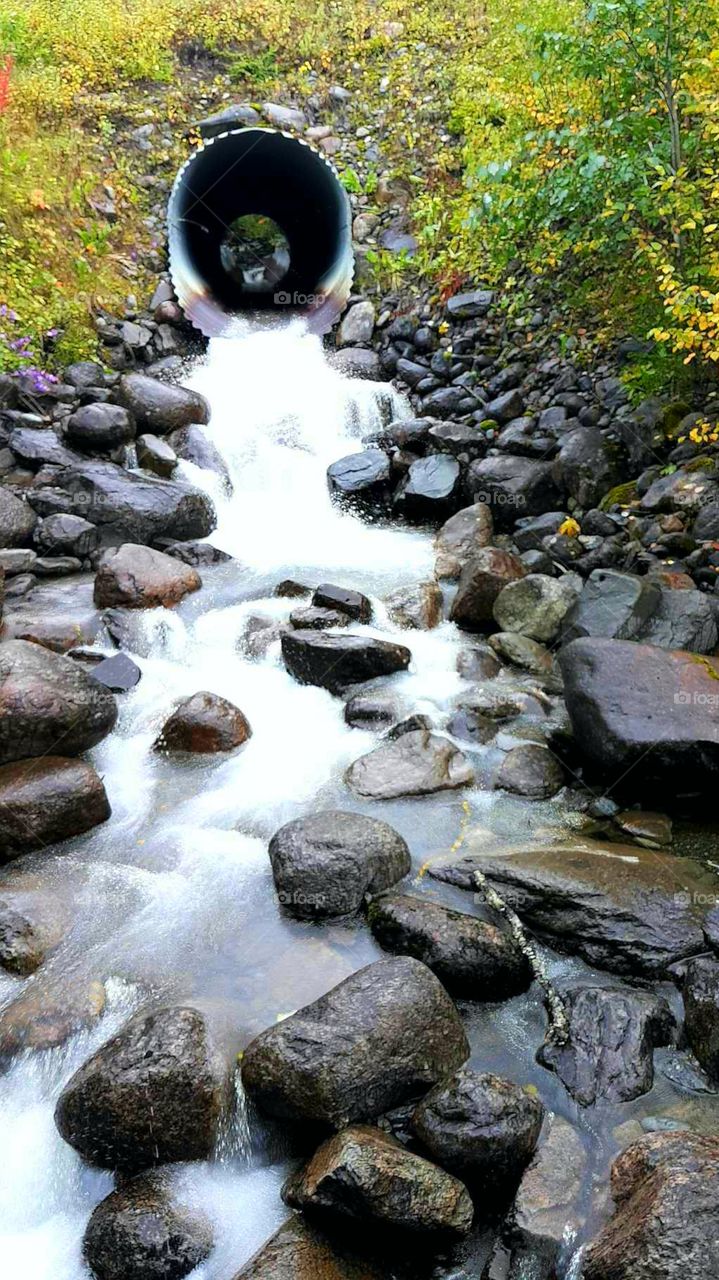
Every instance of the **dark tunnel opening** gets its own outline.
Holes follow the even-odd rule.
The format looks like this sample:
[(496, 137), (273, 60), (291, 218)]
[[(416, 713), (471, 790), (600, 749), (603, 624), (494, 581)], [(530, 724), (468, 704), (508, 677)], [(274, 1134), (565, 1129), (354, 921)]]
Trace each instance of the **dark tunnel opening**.
[(179, 302), (188, 318), (209, 337), (230, 333), (237, 316), (250, 313), (265, 321), (290, 314), (302, 314), (313, 331), (326, 333), (345, 307), (352, 280), (351, 212), (348, 198), (331, 165), (305, 142), (272, 130), (245, 129), (217, 136), (195, 153), (177, 175), (168, 210), (171, 271)]

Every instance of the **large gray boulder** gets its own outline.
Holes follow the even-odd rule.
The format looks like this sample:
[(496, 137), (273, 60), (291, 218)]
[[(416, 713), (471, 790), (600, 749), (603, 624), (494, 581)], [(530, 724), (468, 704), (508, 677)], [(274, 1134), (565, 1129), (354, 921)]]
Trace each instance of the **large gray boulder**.
[(559, 452), (553, 464), (553, 477), (558, 487), (576, 500), (583, 509), (594, 507), (607, 492), (621, 480), (620, 461), (617, 448), (610, 443), (597, 427), (583, 426), (566, 434), (561, 441)]
[(0, 863), (13, 859), (24, 853), (85, 833), (110, 817), (111, 809), (103, 783), (93, 767), (86, 761), (49, 755), (42, 758), (16, 762), (0, 766)]
[(0, 644), (0, 763), (5, 764), (15, 760), (61, 752), (65, 756), (75, 756), (96, 745), (112, 730), (117, 718), (117, 706), (112, 693), (70, 660), (36, 644), (21, 640), (9, 640)]
[(631, 640), (638, 639), (658, 607), (661, 595), (659, 587), (649, 579), (611, 569), (595, 569), (589, 576), (583, 591), (564, 618), (562, 629), (563, 643), (583, 637), (603, 637), (618, 640)]
[(270, 842), (269, 853), (275, 885), (280, 903), (288, 913), (299, 918), (323, 918), (353, 913), (359, 909), (366, 894), (382, 892), (410, 872), (411, 858), (406, 842), (388, 823), (356, 813), (329, 810), (292, 821), (277, 831)]
[(716, 1208), (719, 1195), (719, 1140), (715, 1134), (705, 1136), (690, 1131), (649, 1134), (623, 1151), (612, 1167), (611, 1186), (616, 1207), (614, 1215), (589, 1244), (582, 1263), (584, 1280), (689, 1280), (716, 1280), (719, 1251), (719, 1215)]
[(424, 1158), (410, 1152), (396, 1140), (375, 1127), (356, 1125), (343, 1130), (323, 1143), (305, 1167), (289, 1178), (282, 1191), (283, 1200), (291, 1207), (339, 1221), (349, 1219), (375, 1229), (388, 1228), (419, 1236), (462, 1237), (470, 1230), (473, 1216), (472, 1200), (465, 1186), (458, 1179)]
[(131, 1018), (121, 1031), (98, 1050), (71, 1078), (58, 1099), (54, 1120), (62, 1136), (88, 1163), (128, 1173), (137, 1172), (157, 1164), (208, 1158), (217, 1140), (221, 1118), (229, 1099), (229, 1074), (226, 1064), (211, 1040), (203, 1014), (190, 1007), (168, 1007), (149, 1014), (142, 1012)]
[(83, 1255), (96, 1280), (181, 1280), (205, 1260), (213, 1247), (213, 1230), (207, 1218), (177, 1198), (170, 1169), (138, 1175), (120, 1186), (99, 1203), (92, 1213), (83, 1238)]
[(487, 921), (449, 908), (429, 898), (399, 893), (387, 893), (373, 900), (368, 911), (370, 928), (382, 947), (396, 954), (410, 955), (427, 964), (452, 994), (475, 1000), (500, 1001), (526, 990), (531, 980), (531, 973), (526, 959), (511, 937)]
[(122, 404), (134, 416), (139, 433), (147, 432), (161, 436), (169, 432), (193, 423), (206, 424), (209, 420), (209, 407), (204, 397), (193, 391), (163, 382), (143, 374), (132, 372), (121, 377), (119, 385), (119, 398)]
[(684, 649), (700, 654), (715, 653), (719, 639), (718, 618), (715, 599), (697, 590), (670, 590), (661, 591), (657, 607), (641, 628), (638, 637), (642, 642), (669, 649)]
[(642, 644), (601, 638), (579, 639), (562, 650), (559, 661), (564, 679), (566, 704), (579, 751), (616, 781), (630, 769), (633, 800), (644, 791), (670, 785), (672, 791), (702, 792), (719, 777), (719, 661), (714, 658)]
[(556, 1267), (564, 1250), (567, 1237), (576, 1236), (586, 1219), (583, 1199), (584, 1181), (588, 1165), (588, 1156), (579, 1132), (561, 1116), (556, 1115), (545, 1125), (535, 1157), (523, 1175), (505, 1231), (506, 1237), (512, 1251), (512, 1269), (519, 1278), (524, 1275), (543, 1280), (549, 1280), (557, 1274)]
[(587, 840), (572, 845), (524, 847), (498, 852), (470, 850), (458, 858), (448, 858), (431, 862), (429, 875), (475, 892), (475, 873), (480, 870), (528, 925), (558, 948), (583, 955), (591, 964), (619, 973), (653, 976), (663, 974), (672, 963), (699, 953), (705, 948), (703, 925), (708, 903), (715, 901), (716, 879), (699, 862), (641, 847)]
[(102, 528), (108, 541), (150, 544), (163, 537), (181, 541), (206, 537), (215, 527), (215, 513), (211, 502), (205, 493), (188, 485), (127, 471), (111, 462), (89, 462), (85, 465), (60, 469), (50, 483), (34, 487), (28, 496), (39, 515), (75, 514)]
[(93, 453), (107, 453), (126, 445), (135, 438), (136, 431), (133, 417), (124, 406), (101, 402), (83, 405), (70, 416), (66, 425), (66, 433), (70, 443), (84, 452)]
[(468, 487), (475, 500), (487, 503), (491, 509), (495, 524), (500, 529), (510, 528), (521, 518), (536, 516), (558, 508), (560, 495), (554, 481), (552, 463), (506, 454), (494, 454), (470, 465), (468, 477)]
[(314, 1002), (262, 1033), (245, 1050), (242, 1062), (242, 1079), (249, 1098), (268, 1114), (286, 1119), (311, 1121), (340, 1128), (357, 1121), (369, 1120), (422, 1094), (466, 1060), (470, 1050), (458, 1012), (439, 981), (426, 966), (411, 958), (382, 959), (355, 973)]
[(542, 1126), (544, 1108), (538, 1099), (515, 1083), (492, 1074), (480, 1073), (469, 1067), (464, 1067), (432, 1089), (414, 1111), (411, 1122), (412, 1131), (435, 1160), (468, 1180), (473, 1187), (496, 1200), (514, 1189), (534, 1153)]

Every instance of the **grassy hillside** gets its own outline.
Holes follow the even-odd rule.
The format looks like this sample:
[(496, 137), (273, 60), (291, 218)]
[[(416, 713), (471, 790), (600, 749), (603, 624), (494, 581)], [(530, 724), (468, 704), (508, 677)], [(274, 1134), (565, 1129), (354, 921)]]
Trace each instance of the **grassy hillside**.
[[(182, 137), (189, 121), (230, 99), (304, 98), (338, 81), (352, 88), (356, 122), (382, 105), (392, 174), (406, 177), (413, 193), (412, 213), (421, 251), (406, 268), (449, 293), (467, 279), (509, 279), (516, 298), (537, 278), (555, 292), (568, 323), (589, 324), (600, 339), (616, 333), (652, 334), (657, 347), (633, 376), (645, 381), (668, 379), (688, 361), (708, 367), (719, 358), (719, 108), (716, 0), (599, 0), (588, 6), (576, 0), (455, 1), (450, 12), (424, 0), (247, 0), (9, 0), (0, 19), (0, 302), (6, 309), (0, 342), (0, 367), (80, 356), (94, 349), (92, 311), (123, 304), (128, 295), (142, 298), (158, 262), (164, 185), (190, 144)], [(426, 113), (441, 113), (448, 141), (438, 150), (423, 146)], [(149, 169), (138, 128), (165, 125)], [(379, 254), (375, 267), (381, 279), (389, 266)]]

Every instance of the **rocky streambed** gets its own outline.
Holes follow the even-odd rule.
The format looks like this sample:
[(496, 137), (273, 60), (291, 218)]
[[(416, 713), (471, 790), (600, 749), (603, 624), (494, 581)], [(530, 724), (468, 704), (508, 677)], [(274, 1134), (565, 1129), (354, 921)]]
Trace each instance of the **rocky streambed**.
[[(395, 298), (351, 307), (330, 356), (298, 327), (219, 342), (181, 373), (122, 336), (114, 374), (91, 364), (69, 368), (64, 382), (3, 381), (0, 519), (5, 595), (0, 661), (0, 1108), (2, 1253), (30, 1280), (266, 1277), (456, 1277), (630, 1280), (716, 1276), (719, 1037), (719, 914), (711, 797), (719, 766), (717, 620), (711, 521), (719, 489), (712, 450), (687, 441), (665, 404), (632, 411), (608, 368), (586, 373), (502, 320), (492, 295), (480, 289), (438, 311)], [(166, 323), (170, 297), (153, 300)]]

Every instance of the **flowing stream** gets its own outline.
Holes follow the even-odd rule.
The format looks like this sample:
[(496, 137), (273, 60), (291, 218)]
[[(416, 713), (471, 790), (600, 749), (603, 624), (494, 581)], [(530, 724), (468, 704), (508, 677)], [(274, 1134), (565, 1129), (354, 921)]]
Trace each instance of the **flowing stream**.
[[(431, 533), (364, 522), (330, 504), (325, 469), (390, 417), (409, 413), (409, 407), (388, 387), (349, 381), (330, 368), (318, 340), (294, 328), (213, 342), (207, 357), (192, 373), (190, 382), (212, 402), (209, 435), (225, 459), (233, 487), (229, 498), (215, 476), (183, 463), (185, 478), (212, 491), (220, 521), (211, 541), (236, 559), (203, 571), (204, 588), (175, 609), (134, 615), (126, 642), (144, 673), (135, 691), (119, 696), (119, 726), (91, 755), (106, 784), (114, 814), (108, 824), (54, 853), (45, 851), (6, 869), (2, 882), (17, 894), (44, 895), (72, 927), (34, 979), (0, 978), (0, 1004), (22, 997), (61, 1009), (104, 982), (106, 1006), (101, 1019), (58, 1048), (18, 1057), (0, 1083), (0, 1254), (5, 1274), (25, 1280), (88, 1280), (80, 1242), (91, 1209), (114, 1185), (110, 1174), (89, 1170), (55, 1132), (52, 1108), (72, 1072), (137, 1009), (157, 1001), (191, 1002), (202, 1008), (234, 1052), (279, 1017), (310, 1001), (381, 953), (361, 920), (313, 926), (285, 918), (274, 895), (266, 841), (282, 823), (320, 807), (345, 807), (383, 817), (407, 837), (417, 870), (429, 855), (449, 850), (462, 831), (464, 794), (447, 792), (426, 800), (365, 804), (347, 792), (344, 769), (378, 740), (378, 734), (346, 726), (343, 702), (321, 689), (299, 686), (284, 670), (276, 640), (261, 658), (248, 658), (238, 643), (250, 619), (283, 620), (297, 602), (275, 597), (272, 589), (285, 577), (359, 588), (371, 596), (376, 609), (371, 634), (397, 633), (412, 648), (412, 668), (393, 682), (413, 710), (430, 712), (438, 722), (468, 685), (457, 673), (457, 653), (468, 641), (448, 622), (429, 632), (396, 632), (381, 602), (388, 591), (431, 575), (434, 560)], [(286, 1217), (278, 1192), (293, 1155), (280, 1135), (251, 1121), (242, 1099), (214, 1160), (176, 1175), (216, 1224), (217, 1247), (195, 1280), (228, 1280)], [(463, 1006), (477, 1066), (538, 1086), (547, 1104), (576, 1119), (576, 1110), (553, 1076), (533, 1061), (545, 1024), (540, 1000), (534, 991), (499, 1007)], [(241, 707), (254, 729), (248, 745), (232, 756), (185, 761), (169, 760), (151, 749), (162, 724), (178, 699), (202, 689), (221, 694)], [(561, 806), (523, 803), (478, 789), (469, 794), (473, 825), (494, 840), (551, 837), (561, 823)], [(469, 896), (422, 879), (417, 887), (472, 911)], [(552, 958), (555, 977), (587, 972), (580, 961)], [(645, 1113), (667, 1097), (666, 1082), (641, 1102)], [(588, 1134), (606, 1168), (605, 1133)], [(616, 1111), (623, 1122), (639, 1112), (632, 1105)]]

